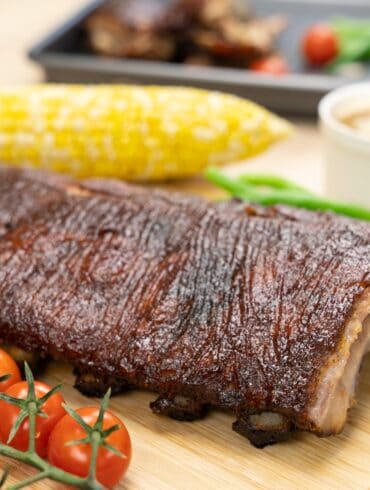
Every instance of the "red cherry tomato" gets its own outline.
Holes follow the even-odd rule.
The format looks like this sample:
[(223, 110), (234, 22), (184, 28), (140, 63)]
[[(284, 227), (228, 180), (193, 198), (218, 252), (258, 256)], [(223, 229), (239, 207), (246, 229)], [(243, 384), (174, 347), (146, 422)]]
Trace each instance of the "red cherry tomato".
[(289, 73), (289, 68), (287, 63), (285, 59), (280, 56), (276, 55), (272, 55), (254, 60), (249, 66), (249, 69), (256, 72), (273, 75), (281, 75)]
[(4, 392), (12, 385), (21, 381), (21, 376), (20, 371), (16, 363), (13, 359), (8, 353), (1, 349), (0, 350), (0, 378), (6, 375), (10, 375), (10, 378), (5, 381), (0, 382), (0, 392)]
[[(66, 413), (62, 405), (65, 402), (63, 398), (58, 392), (48, 399), (42, 407), (43, 412), (47, 414), (47, 418), (39, 417), (36, 418), (36, 451), (42, 457), (47, 456), (47, 446), (50, 433), (57, 423)], [(1, 416), (0, 429), (0, 442), (6, 444), (11, 430), (19, 413), (19, 408), (7, 402), (0, 400), (0, 412)], [(10, 444), (9, 445), (19, 450), (26, 451), (28, 448), (29, 439), (28, 435), (29, 427), (29, 421), (25, 418)], [(28, 392), (28, 386), (27, 382), (23, 381), (13, 385), (7, 389), (5, 393), (16, 398), (22, 399), (26, 399)], [(35, 380), (35, 390), (37, 398), (40, 398), (50, 391), (50, 387), (44, 383)]]
[[(48, 455), (48, 459), (51, 464), (78, 476), (85, 477), (88, 475), (91, 455), (91, 446), (88, 444), (66, 445), (69, 441), (82, 439), (86, 437), (86, 431), (69, 415), (65, 415), (55, 427), (49, 439)], [(119, 425), (119, 429), (107, 437), (106, 442), (121, 452), (125, 457), (123, 458), (104, 448), (99, 448), (96, 473), (97, 479), (100, 483), (110, 489), (119, 482), (126, 472), (130, 463), (131, 455), (131, 443), (129, 434), (123, 422), (109, 411), (104, 415), (103, 428), (107, 429), (115, 425)], [(97, 420), (99, 409), (94, 407), (87, 407), (76, 410), (77, 412), (89, 426), (93, 426)]]
[(302, 51), (307, 62), (314, 66), (322, 66), (333, 60), (339, 54), (339, 41), (333, 29), (329, 25), (321, 24), (317, 24), (308, 29), (302, 40)]

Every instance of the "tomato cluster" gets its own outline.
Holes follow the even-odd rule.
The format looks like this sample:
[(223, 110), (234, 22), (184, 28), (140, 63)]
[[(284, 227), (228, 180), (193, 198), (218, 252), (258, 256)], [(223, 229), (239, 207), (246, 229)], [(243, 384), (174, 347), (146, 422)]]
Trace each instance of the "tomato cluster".
[[(340, 54), (340, 42), (337, 34), (333, 28), (329, 25), (320, 23), (309, 27), (302, 37), (301, 46), (301, 52), (306, 63), (316, 68), (322, 67), (333, 61)], [(286, 74), (290, 72), (289, 66), (287, 60), (282, 56), (278, 54), (272, 54), (254, 60), (249, 64), (248, 68), (256, 73), (277, 76)]]
[[(64, 410), (64, 398), (58, 393), (54, 393), (42, 406), (42, 410), (47, 417), (36, 416), (36, 430), (35, 449), (39, 456), (48, 459), (51, 464), (63, 470), (78, 476), (87, 477), (91, 459), (91, 446), (87, 444), (78, 444), (68, 445), (69, 442), (83, 439), (87, 436), (83, 428)], [(104, 415), (103, 428), (105, 430), (117, 425), (119, 428), (107, 437), (106, 442), (121, 453), (123, 457), (104, 448), (99, 448), (97, 460), (96, 473), (97, 480), (107, 488), (111, 488), (121, 480), (128, 468), (131, 456), (131, 443), (129, 434), (123, 422), (107, 410)], [(5, 351), (0, 349), (0, 378), (6, 375), (10, 375), (6, 380), (0, 383), (0, 391), (15, 398), (23, 400), (27, 398), (29, 386), (27, 382), (22, 380), (20, 371), (16, 363)], [(19, 414), (20, 408), (8, 402), (0, 400), (0, 443), (7, 444), (10, 433)], [(29, 443), (29, 423), (27, 417), (20, 426), (9, 445), (21, 451), (27, 451)], [(85, 407), (76, 411), (88, 426), (93, 427), (98, 417), (99, 409), (95, 407)], [(36, 398), (40, 399), (51, 390), (50, 386), (40, 381), (34, 381)]]

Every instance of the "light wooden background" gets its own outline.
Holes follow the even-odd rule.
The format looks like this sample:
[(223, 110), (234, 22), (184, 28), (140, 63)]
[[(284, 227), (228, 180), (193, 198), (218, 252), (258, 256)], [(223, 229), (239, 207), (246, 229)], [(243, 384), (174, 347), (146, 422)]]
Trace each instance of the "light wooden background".
[[(155, 395), (137, 392), (115, 398), (112, 403), (112, 409), (121, 416), (127, 425), (133, 440), (133, 461), (126, 480), (120, 485), (121, 489), (136, 490), (281, 489), (369, 489), (370, 483), (370, 361), (364, 368), (358, 398), (358, 404), (351, 412), (349, 421), (342, 435), (334, 438), (320, 439), (308, 434), (298, 434), (293, 441), (274, 446), (261, 451), (251, 447), (248, 441), (231, 431), (232, 416), (214, 411), (206, 420), (187, 424), (152, 415), (148, 405)], [(42, 81), (42, 74), (36, 66), (27, 60), (25, 53), (30, 46), (67, 16), (87, 2), (79, 0), (0, 0), (0, 84), (18, 84)], [(296, 133), (291, 139), (249, 163), (249, 168), (280, 173), (320, 192), (323, 188), (323, 169), (320, 138), (314, 121), (305, 122), (296, 121)], [(61, 381), (65, 383), (63, 394), (74, 407), (91, 403), (72, 388), (73, 379), (68, 366), (52, 363), (43, 378), (52, 385)], [(32, 470), (24, 466), (12, 463), (12, 482), (25, 478)], [(205, 186), (199, 182), (182, 184), (181, 188), (196, 192), (205, 192)], [(37, 484), (32, 488), (45, 489), (62, 487), (46, 482)], [(230, 173), (238, 172), (248, 164), (240, 163), (229, 167)]]

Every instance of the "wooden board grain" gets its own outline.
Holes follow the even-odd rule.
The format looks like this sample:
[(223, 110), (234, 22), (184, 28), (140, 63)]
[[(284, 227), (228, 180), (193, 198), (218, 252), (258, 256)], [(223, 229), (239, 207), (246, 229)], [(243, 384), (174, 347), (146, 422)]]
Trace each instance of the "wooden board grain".
[[(298, 433), (292, 440), (260, 450), (253, 448), (248, 441), (231, 430), (232, 415), (215, 411), (204, 420), (191, 423), (179, 422), (152, 414), (148, 404), (156, 395), (137, 391), (112, 398), (111, 409), (123, 419), (131, 434), (133, 445), (133, 460), (126, 478), (118, 488), (128, 490), (192, 490), (285, 489), (353, 489), (361, 490), (370, 488), (370, 357), (364, 365), (358, 392), (358, 403), (350, 412), (349, 421), (341, 435), (324, 439), (308, 434)], [(73, 379), (70, 366), (52, 362), (41, 379), (53, 385), (60, 382), (64, 382), (63, 395), (74, 407), (88, 405), (96, 402), (85, 398), (72, 388)], [(9, 482), (16, 482), (32, 474), (32, 470), (25, 466), (11, 463), (12, 470)], [(47, 481), (34, 484), (33, 489), (62, 489), (63, 487)]]
[[(133, 460), (126, 479), (118, 488), (128, 490), (171, 490), (306, 489), (353, 489), (364, 490), (370, 488), (370, 355), (363, 367), (358, 394), (358, 404), (350, 411), (349, 421), (341, 435), (324, 439), (309, 434), (297, 433), (292, 440), (260, 450), (251, 446), (248, 441), (230, 429), (234, 419), (231, 414), (214, 411), (204, 420), (191, 423), (179, 422), (152, 414), (148, 404), (155, 399), (155, 394), (136, 391), (113, 398), (111, 409), (124, 420), (132, 437), (133, 447)], [(52, 385), (63, 382), (63, 394), (68, 402), (75, 407), (92, 405), (98, 401), (85, 398), (74, 389), (71, 367), (60, 363), (51, 362), (41, 379)], [(215, 197), (215, 190), (200, 180), (196, 180), (166, 187), (174, 189)], [(32, 474), (33, 470), (23, 465), (13, 464), (9, 482), (16, 482)], [(36, 483), (32, 488), (43, 489), (60, 489), (64, 487), (48, 482)], [(232, 174), (244, 171), (244, 165), (236, 165), (227, 171)], [(0, 467), (5, 466), (5, 460), (0, 459)], [(289, 175), (294, 178), (294, 172), (290, 171)]]

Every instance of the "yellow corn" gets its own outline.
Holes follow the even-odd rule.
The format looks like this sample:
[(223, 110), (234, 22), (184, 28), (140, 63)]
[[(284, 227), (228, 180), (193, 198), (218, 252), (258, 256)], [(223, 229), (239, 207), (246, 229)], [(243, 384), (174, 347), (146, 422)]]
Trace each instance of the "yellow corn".
[(38, 85), (12, 88), (0, 88), (0, 160), (17, 165), (30, 166), (74, 174), (79, 177), (101, 176), (122, 178), (128, 180), (154, 180), (178, 178), (193, 175), (200, 172), (208, 165), (219, 165), (249, 157), (262, 151), (274, 142), (289, 134), (289, 124), (253, 103), (230, 95), (188, 88), (109, 85), (90, 86), (74, 85)]

